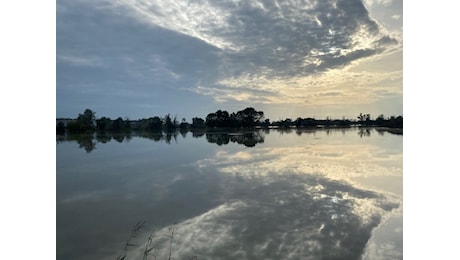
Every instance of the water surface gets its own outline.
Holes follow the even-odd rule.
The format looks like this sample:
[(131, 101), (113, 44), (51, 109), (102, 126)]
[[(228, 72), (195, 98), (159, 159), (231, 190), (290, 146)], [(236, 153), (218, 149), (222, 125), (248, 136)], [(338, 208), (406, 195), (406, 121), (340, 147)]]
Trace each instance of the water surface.
[[(130, 239), (125, 259), (142, 259), (144, 249), (151, 244), (156, 248), (151, 251), (158, 259), (168, 259), (170, 251), (174, 259), (188, 259), (195, 256), (199, 259), (402, 259), (402, 135), (396, 135), (384, 130), (350, 128), (321, 130), (264, 130), (234, 133), (196, 133), (111, 135), (99, 134), (92, 136), (66, 136), (57, 138), (57, 259), (116, 259), (124, 253), (124, 248), (134, 226), (138, 221), (146, 221), (135, 238)], [(171, 228), (175, 230), (174, 237), (170, 245)]]

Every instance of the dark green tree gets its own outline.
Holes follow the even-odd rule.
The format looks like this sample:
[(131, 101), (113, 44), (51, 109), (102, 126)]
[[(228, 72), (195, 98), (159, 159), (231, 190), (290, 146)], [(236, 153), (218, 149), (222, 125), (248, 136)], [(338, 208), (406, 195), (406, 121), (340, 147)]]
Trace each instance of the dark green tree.
[(61, 135), (65, 133), (65, 124), (62, 122), (58, 122), (56, 128), (56, 134), (61, 134)]
[(161, 130), (162, 126), (163, 126), (163, 122), (160, 117), (156, 116), (154, 117), (150, 117), (152, 118), (147, 119), (147, 126), (148, 130), (156, 132)]
[(370, 114), (364, 114), (360, 113), (357, 118), (358, 118), (360, 124), (363, 125), (370, 125), (371, 123), (371, 118)]
[(101, 117), (101, 118), (96, 120), (96, 128), (101, 131), (102, 131), (110, 129), (112, 121), (110, 118), (105, 117)]
[(173, 118), (169, 115), (171, 114), (166, 114), (163, 120), (164, 122), (164, 130), (167, 132), (174, 131), (178, 126), (178, 121), (175, 115)]
[(216, 113), (209, 113), (206, 117), (206, 126), (212, 128), (217, 126), (217, 117)]
[(238, 111), (235, 116), (238, 122), (240, 123), (242, 127), (251, 127), (260, 124), (264, 117), (264, 113), (261, 111), (257, 111), (253, 108), (252, 107), (248, 107), (241, 111)]
[(94, 130), (95, 128), (95, 119), (96, 121), (95, 113), (90, 109), (86, 109), (83, 114), (79, 114), (77, 120), (85, 129)]
[(111, 130), (116, 131), (121, 131), (125, 128), (125, 124), (124, 120), (120, 117), (117, 118), (117, 119), (112, 122)]
[(86, 109), (83, 114), (79, 114), (79, 115), (77, 119), (71, 122), (69, 122), (67, 126), (69, 131), (74, 132), (81, 132), (79, 133), (91, 132), (95, 130), (96, 126), (95, 121), (96, 123), (95, 116), (95, 112), (89, 109)]
[(385, 119), (383, 114), (379, 115), (375, 120), (375, 124), (378, 126), (383, 126), (385, 122)]
[(204, 128), (206, 127), (204, 119), (196, 117), (192, 118), (192, 123), (191, 128)]

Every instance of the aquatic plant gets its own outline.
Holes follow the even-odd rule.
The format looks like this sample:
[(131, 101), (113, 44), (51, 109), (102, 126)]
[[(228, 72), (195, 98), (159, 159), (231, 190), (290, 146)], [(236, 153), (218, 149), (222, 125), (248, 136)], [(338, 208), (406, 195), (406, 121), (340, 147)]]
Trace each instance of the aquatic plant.
[[(138, 246), (131, 241), (139, 236), (140, 231), (145, 225), (145, 221), (138, 221), (135, 225), (130, 234), (125, 244), (121, 253), (117, 258), (117, 260), (127, 260), (127, 253), (129, 248)], [(157, 249), (153, 244), (153, 239), (154, 229), (150, 234), (147, 240), (143, 253), (142, 260), (147, 260), (152, 258), (156, 260), (157, 256), (154, 254), (154, 250)], [(169, 251), (168, 260), (173, 260), (172, 256), (173, 250), (173, 242), (174, 238), (177, 233), (178, 228), (175, 223), (168, 228), (169, 233), (163, 235), (169, 238)], [(198, 260), (198, 256), (195, 255), (188, 257), (188, 260)]]

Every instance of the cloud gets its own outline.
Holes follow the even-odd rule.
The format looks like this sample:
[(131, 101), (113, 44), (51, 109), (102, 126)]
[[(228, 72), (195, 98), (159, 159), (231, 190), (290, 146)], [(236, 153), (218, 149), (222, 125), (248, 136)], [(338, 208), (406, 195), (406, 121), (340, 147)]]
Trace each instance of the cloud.
[(218, 48), (234, 50), (238, 50), (238, 48), (227, 41), (214, 32), (217, 30), (225, 30), (229, 26), (226, 22), (227, 13), (222, 8), (216, 8), (205, 1), (176, 1), (172, 3), (169, 1), (159, 1), (143, 0), (131, 1), (119, 0), (114, 2), (114, 7), (119, 8), (127, 8), (135, 18), (150, 25), (159, 26), (169, 30), (176, 31), (201, 40), (209, 44)]
[(94, 57), (83, 57), (68, 55), (60, 55), (56, 57), (58, 61), (64, 62), (72, 65), (83, 66), (95, 67), (104, 66), (104, 65), (98, 58)]
[(388, 6), (392, 4), (393, 0), (366, 0), (364, 1), (367, 6), (379, 5), (384, 6)]
[[(229, 79), (247, 76), (286, 80), (291, 77), (304, 77), (321, 72), (343, 67), (355, 61), (387, 51), (398, 45), (397, 41), (384, 33), (369, 16), (361, 1), (303, 1), (301, 5), (296, 1), (222, 1), (218, 2), (204, 1), (180, 1), (173, 3), (166, 1), (152, 1), (148, 0), (128, 1), (119, 0), (116, 4), (117, 8), (127, 8), (133, 17), (151, 26), (157, 26), (198, 39), (220, 50), (219, 67), (217, 78), (218, 83), (211, 81), (205, 82), (208, 87), (230, 90), (239, 100), (244, 99), (225, 84)], [(197, 94), (202, 92), (197, 88)]]
[(399, 85), (385, 83), (390, 79), (394, 81), (402, 79), (402, 71), (390, 72), (385, 73), (377, 72), (353, 72), (346, 69), (323, 72), (319, 75), (299, 76), (293, 76), (289, 78), (279, 77), (271, 77), (264, 75), (244, 74), (239, 77), (226, 78), (218, 82), (218, 85), (209, 87), (199, 86), (192, 90), (198, 93), (211, 96), (218, 102), (235, 101), (245, 101), (249, 103), (255, 100), (260, 103), (265, 104), (302, 104), (309, 103), (318, 105), (371, 103), (381, 98), (382, 91), (386, 93), (397, 93), (401, 94), (402, 91)]
[[(205, 0), (189, 1), (118, 0), (112, 1), (63, 0), (57, 3), (57, 89), (58, 111), (66, 104), (76, 105), (77, 100), (87, 100), (88, 105), (104, 99), (108, 93), (102, 90), (114, 81), (119, 82), (113, 87), (153, 96), (152, 102), (162, 104), (165, 110), (175, 108), (177, 104), (189, 104), (196, 107), (204, 101), (214, 101), (220, 105), (232, 103), (273, 104), (285, 104), (289, 103), (314, 105), (337, 104), (358, 104), (376, 102), (382, 98), (376, 89), (386, 88), (387, 92), (401, 94), (402, 88), (399, 84), (387, 88), (387, 74), (372, 74), (356, 72), (351, 78), (348, 73), (355, 64), (380, 57), (401, 49), (402, 36), (394, 32), (387, 32), (383, 25), (372, 19), (361, 0), (339, 1), (335, 0), (319, 1), (240, 1), (236, 0), (212, 1)], [(64, 90), (87, 82), (97, 86), (90, 98), (85, 94), (67, 95)], [(105, 102), (122, 103), (134, 109), (134, 105), (115, 95)]]
[(56, 35), (57, 76), (56, 80), (57, 108), (61, 116), (73, 117), (86, 107), (91, 108), (99, 114), (112, 117), (125, 116), (136, 118), (152, 116), (152, 110), (147, 110), (135, 104), (156, 104), (158, 113), (162, 114), (185, 111), (177, 107), (177, 103), (185, 104), (194, 102), (203, 103), (203, 99), (185, 90), (200, 81), (212, 82), (208, 78), (216, 76), (217, 56), (214, 48), (205, 43), (194, 38), (157, 27), (144, 26), (136, 20), (114, 8), (110, 1), (93, 2), (87, 1), (64, 1), (58, 1)]

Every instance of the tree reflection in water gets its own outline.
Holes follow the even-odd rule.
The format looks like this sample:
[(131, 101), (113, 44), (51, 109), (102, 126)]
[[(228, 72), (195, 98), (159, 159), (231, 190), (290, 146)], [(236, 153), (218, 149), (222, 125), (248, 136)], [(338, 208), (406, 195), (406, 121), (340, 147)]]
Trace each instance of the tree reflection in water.
[(256, 144), (264, 142), (264, 134), (260, 131), (253, 131), (255, 132), (233, 133), (206, 133), (206, 140), (210, 143), (215, 143), (218, 145), (226, 145), (230, 143), (230, 142), (244, 145), (247, 147), (252, 147), (256, 146)]
[[(168, 259), (170, 242), (166, 236), (171, 221), (177, 221), (178, 235), (174, 240), (173, 258), (182, 260), (196, 254), (199, 259), (360, 259), (373, 232), (391, 213), (402, 206), (402, 189), (400, 196), (379, 190), (385, 185), (370, 189), (376, 180), (380, 182), (389, 176), (396, 185), (402, 178), (402, 153), (398, 144), (390, 149), (378, 142), (389, 140), (396, 143), (403, 140), (382, 129), (362, 128), (313, 130), (287, 129), (259, 129), (241, 132), (227, 132), (193, 131), (189, 136), (184, 132), (140, 132), (131, 134), (98, 132), (93, 135), (56, 135), (57, 142), (74, 142), (79, 145), (66, 145), (59, 148), (58, 159), (57, 210), (58, 258), (101, 259), (112, 259), (116, 258), (82, 257), (106, 254), (106, 248), (120, 253), (125, 237), (121, 223), (142, 219), (150, 222), (144, 237), (155, 227), (152, 239), (157, 259)], [(146, 239), (140, 237), (135, 241), (140, 250), (140, 257), (133, 257), (137, 247), (130, 248), (130, 259), (141, 259)], [(392, 244), (396, 248), (378, 247), (375, 252), (402, 252), (402, 242)], [(89, 156), (82, 151), (78, 158), (74, 152), (77, 146), (91, 153), (97, 145), (102, 145), (97, 155)], [(105, 149), (104, 145), (113, 141), (108, 147), (120, 147), (119, 142), (127, 143), (131, 137), (137, 140), (112, 153), (112, 149)], [(88, 164), (81, 166), (80, 159), (89, 159)], [(205, 141), (213, 145), (197, 146)], [(63, 257), (72, 255), (81, 257)], [(282, 139), (276, 138), (285, 134)]]
[[(174, 131), (168, 132), (155, 131), (153, 132), (97, 132), (94, 134), (78, 134), (60, 133), (56, 135), (56, 142), (72, 141), (76, 141), (82, 149), (89, 153), (95, 149), (97, 143), (105, 144), (113, 140), (120, 143), (131, 140), (134, 137), (146, 138), (155, 142), (164, 142), (168, 144), (178, 143), (178, 137), (186, 138), (187, 132)], [(264, 143), (265, 135), (271, 131), (275, 131), (280, 134), (289, 134), (293, 132), (300, 136), (305, 133), (313, 133), (316, 131), (323, 131), (324, 129), (316, 129), (305, 130), (286, 128), (280, 128), (278, 129), (258, 129), (250, 131), (232, 132), (215, 132), (202, 130), (192, 131), (192, 138), (202, 138), (204, 135), (208, 142), (221, 146), (231, 143), (241, 144), (247, 147), (254, 147), (260, 143)], [(380, 136), (386, 133), (402, 135), (402, 131), (396, 131), (384, 128), (358, 128), (356, 129), (348, 128), (346, 129), (325, 129), (327, 135), (334, 131), (341, 131), (343, 135), (347, 131), (356, 131), (361, 138), (366, 137), (370, 137), (372, 132), (376, 131)]]

